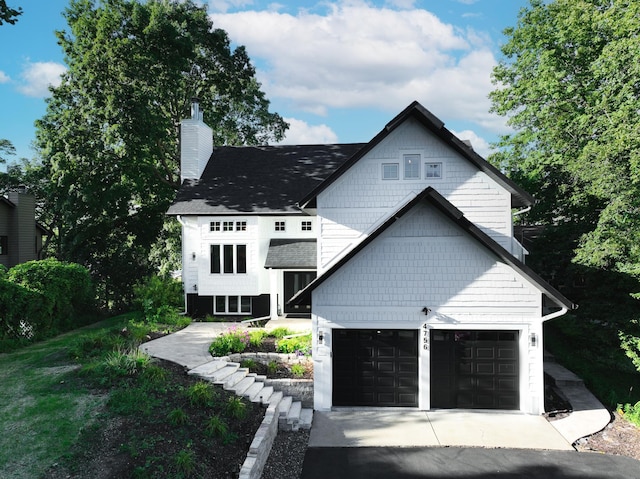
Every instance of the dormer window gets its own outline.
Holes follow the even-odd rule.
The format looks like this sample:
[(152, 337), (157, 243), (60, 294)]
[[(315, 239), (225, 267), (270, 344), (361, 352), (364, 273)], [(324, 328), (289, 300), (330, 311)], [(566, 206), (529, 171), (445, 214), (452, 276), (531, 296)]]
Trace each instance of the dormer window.
[(438, 179), (442, 178), (442, 165), (441, 161), (436, 163), (425, 163), (425, 175), (427, 179)]
[(399, 180), (399, 163), (382, 163), (382, 180)]
[(403, 154), (404, 164), (404, 179), (420, 179), (420, 154)]

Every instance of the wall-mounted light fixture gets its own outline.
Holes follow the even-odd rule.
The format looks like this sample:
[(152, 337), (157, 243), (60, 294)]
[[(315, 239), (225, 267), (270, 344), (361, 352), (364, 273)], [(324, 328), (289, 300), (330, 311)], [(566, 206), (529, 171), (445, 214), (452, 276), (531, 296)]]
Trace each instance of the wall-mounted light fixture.
[(196, 258), (196, 253), (194, 252), (192, 252), (192, 260), (195, 260)]
[(198, 287), (197, 284), (194, 284), (193, 286), (193, 290), (197, 292), (198, 291)]
[(538, 340), (537, 335), (536, 333), (531, 333), (530, 336), (530, 346), (533, 347), (537, 347)]
[(431, 309), (426, 306), (422, 309), (422, 312), (426, 315), (428, 315), (431, 311)]

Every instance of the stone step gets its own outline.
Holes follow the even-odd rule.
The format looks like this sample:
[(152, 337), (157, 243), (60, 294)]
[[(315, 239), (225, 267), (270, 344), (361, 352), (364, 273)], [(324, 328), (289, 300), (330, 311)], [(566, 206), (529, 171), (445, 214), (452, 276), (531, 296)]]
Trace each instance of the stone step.
[(228, 390), (233, 391), (236, 395), (242, 396), (255, 382), (255, 377), (249, 377), (247, 376), (240, 381)]
[(208, 379), (215, 384), (219, 384), (222, 383), (233, 374), (236, 373), (240, 366), (238, 363), (227, 363), (227, 365), (210, 375)]
[(213, 382), (216, 384), (221, 384), (225, 390), (230, 390), (238, 383), (245, 378), (248, 372), (248, 368), (238, 368), (234, 373), (221, 380)]
[(313, 417), (313, 409), (307, 408), (303, 408), (301, 411), (300, 416), (299, 429), (304, 430), (310, 430), (312, 425)]
[(279, 411), (280, 409), (279, 417), (281, 418), (285, 418), (285, 419), (293, 401), (293, 398), (290, 396), (287, 396), (283, 397), (279, 405)]
[(225, 361), (213, 360), (188, 371), (188, 375), (192, 375), (200, 377), (205, 378), (210, 376), (219, 370), (225, 367), (228, 363)]
[(259, 403), (263, 404), (268, 403), (269, 399), (274, 392), (274, 388), (271, 386), (264, 386), (260, 391), (256, 393), (256, 395), (250, 398), (251, 402)]
[(284, 396), (282, 392), (277, 390), (274, 390), (267, 403), (263, 401), (264, 406), (265, 405), (271, 406), (274, 405), (279, 405), (279, 404), (282, 400), (283, 396)]
[(295, 400), (292, 404), (286, 417), (286, 423), (290, 427), (292, 431), (296, 431), (299, 429), (300, 419), (302, 408), (301, 402)]
[(557, 363), (544, 363), (544, 372), (553, 378), (557, 386), (576, 386), (583, 387), (584, 383), (582, 379), (569, 370)]
[(250, 399), (256, 396), (264, 387), (264, 383), (259, 381), (255, 381), (247, 390), (242, 393), (242, 397), (243, 396)]

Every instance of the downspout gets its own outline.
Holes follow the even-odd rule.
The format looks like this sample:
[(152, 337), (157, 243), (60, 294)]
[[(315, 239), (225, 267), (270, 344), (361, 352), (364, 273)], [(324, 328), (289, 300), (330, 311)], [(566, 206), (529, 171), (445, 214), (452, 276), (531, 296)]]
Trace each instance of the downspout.
[[(184, 274), (184, 263), (185, 259), (184, 252), (184, 230), (186, 226), (185, 222), (182, 219), (181, 215), (176, 215), (177, 221), (181, 224), (182, 228), (181, 254), (182, 258), (182, 272), (181, 276), (185, 275)], [(184, 280), (182, 280), (184, 292), (184, 311), (178, 314), (182, 316), (187, 315), (187, 294), (185, 286)]]
[(542, 317), (542, 321), (547, 321), (561, 316), (567, 313), (569, 308), (563, 307), (558, 311), (554, 312)]
[(512, 213), (513, 218), (514, 217), (517, 216), (521, 214), (523, 214), (531, 210), (532, 208), (532, 206), (529, 206), (523, 209)]

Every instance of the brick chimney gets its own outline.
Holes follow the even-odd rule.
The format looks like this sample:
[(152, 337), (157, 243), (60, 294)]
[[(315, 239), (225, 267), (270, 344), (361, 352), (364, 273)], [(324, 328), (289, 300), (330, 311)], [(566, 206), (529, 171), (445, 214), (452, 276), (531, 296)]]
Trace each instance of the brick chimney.
[(206, 166), (209, 159), (213, 151), (213, 138), (212, 129), (203, 122), (203, 112), (200, 107), (198, 98), (193, 98), (191, 108), (191, 118), (182, 120), (181, 125), (180, 151), (181, 153), (181, 184), (186, 179), (199, 179)]

